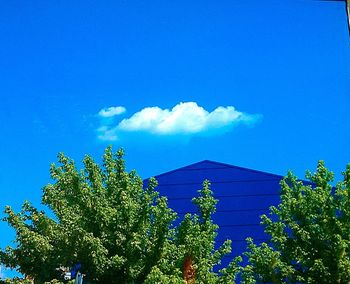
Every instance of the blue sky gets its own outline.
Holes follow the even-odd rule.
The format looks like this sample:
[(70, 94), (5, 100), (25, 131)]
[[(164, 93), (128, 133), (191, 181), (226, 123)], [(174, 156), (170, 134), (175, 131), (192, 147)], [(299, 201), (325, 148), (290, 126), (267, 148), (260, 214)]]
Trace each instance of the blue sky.
[[(302, 177), (306, 169), (314, 169), (318, 159), (324, 159), (327, 165), (339, 175), (350, 160), (348, 145), (350, 138), (348, 110), (350, 106), (350, 43), (346, 23), (345, 10), (341, 2), (321, 2), (309, 0), (263, 1), (155, 1), (48, 1), (0, 1), (0, 158), (0, 208), (10, 203), (17, 211), (25, 198), (40, 206), (41, 188), (49, 182), (49, 167), (61, 150), (79, 162), (87, 152), (99, 160), (105, 147), (110, 144), (125, 149), (128, 168), (137, 170), (144, 178), (201, 160), (208, 159), (284, 175), (289, 168)], [(6, 246), (13, 237), (13, 232), (1, 223), (0, 247)]]

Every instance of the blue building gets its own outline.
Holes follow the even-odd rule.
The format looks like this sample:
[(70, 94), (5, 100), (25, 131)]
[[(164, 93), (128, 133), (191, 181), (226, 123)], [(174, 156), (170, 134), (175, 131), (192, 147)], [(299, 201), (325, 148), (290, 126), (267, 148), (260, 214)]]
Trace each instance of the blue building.
[(241, 254), (246, 249), (246, 237), (253, 237), (256, 243), (266, 241), (269, 237), (264, 233), (264, 229), (260, 224), (260, 215), (269, 213), (269, 206), (279, 204), (280, 180), (284, 177), (277, 175), (263, 172), (221, 163), (206, 160), (155, 176), (159, 183), (157, 190), (163, 195), (168, 197), (170, 207), (172, 208), (179, 214), (180, 218), (186, 213), (193, 213), (197, 211), (191, 201), (193, 197), (198, 196), (198, 190), (202, 188), (203, 181), (207, 179), (211, 182), (211, 187), (215, 198), (219, 200), (217, 206), (217, 210), (213, 217), (215, 223), (219, 224), (219, 231), (217, 243), (220, 244), (227, 239), (231, 239), (233, 249), (231, 255), (227, 256), (223, 264), (231, 260), (236, 256)]

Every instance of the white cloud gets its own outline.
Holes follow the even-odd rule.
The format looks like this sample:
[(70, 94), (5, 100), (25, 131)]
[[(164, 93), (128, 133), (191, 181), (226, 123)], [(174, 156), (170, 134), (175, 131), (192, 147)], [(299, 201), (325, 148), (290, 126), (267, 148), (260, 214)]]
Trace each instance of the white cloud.
[(180, 134), (191, 135), (220, 129), (222, 130), (234, 125), (242, 123), (249, 124), (254, 124), (260, 116), (247, 114), (236, 110), (233, 106), (219, 106), (211, 112), (206, 110), (195, 102), (181, 102), (171, 109), (163, 109), (159, 107), (147, 107), (137, 112), (130, 117), (123, 120), (114, 127), (104, 126), (98, 129), (99, 139), (110, 141), (117, 140), (119, 133), (126, 132), (136, 132), (141, 131), (159, 135), (176, 135)]
[(126, 111), (125, 107), (121, 106), (118, 106), (114, 107), (104, 108), (99, 111), (98, 115), (101, 117), (107, 118), (119, 115), (125, 112)]

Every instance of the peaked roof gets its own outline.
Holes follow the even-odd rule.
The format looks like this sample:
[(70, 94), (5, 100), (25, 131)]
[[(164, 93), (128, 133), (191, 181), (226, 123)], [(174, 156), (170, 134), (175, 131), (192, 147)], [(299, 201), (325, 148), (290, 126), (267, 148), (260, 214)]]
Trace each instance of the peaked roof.
[(179, 168), (174, 170), (157, 175), (157, 177), (167, 176), (174, 173), (179, 172), (193, 171), (212, 170), (217, 170), (224, 169), (228, 171), (232, 174), (236, 174), (236, 177), (242, 177), (242, 174), (246, 174), (244, 175), (257, 178), (276, 178), (280, 179), (284, 177), (279, 175), (264, 172), (256, 170), (246, 168), (232, 165), (208, 160), (204, 160), (199, 162)]
[(157, 189), (161, 194), (167, 196), (169, 201), (169, 206), (175, 210), (181, 218), (187, 213), (193, 213), (197, 210), (191, 202), (192, 197), (198, 196), (198, 191), (202, 186), (203, 180), (209, 180), (215, 198), (219, 200), (217, 206), (217, 210), (213, 217), (215, 223), (219, 224), (219, 230), (216, 244), (221, 245), (224, 240), (231, 239), (233, 249), (231, 255), (227, 257), (227, 261), (231, 260), (235, 256), (239, 255), (246, 249), (246, 237), (253, 237), (255, 242), (259, 242), (267, 240), (268, 236), (264, 233), (264, 229), (260, 224), (260, 215), (269, 213), (269, 206), (279, 204), (280, 181), (283, 177), (278, 175), (207, 160), (199, 162), (155, 176), (158, 181), (159, 185)]

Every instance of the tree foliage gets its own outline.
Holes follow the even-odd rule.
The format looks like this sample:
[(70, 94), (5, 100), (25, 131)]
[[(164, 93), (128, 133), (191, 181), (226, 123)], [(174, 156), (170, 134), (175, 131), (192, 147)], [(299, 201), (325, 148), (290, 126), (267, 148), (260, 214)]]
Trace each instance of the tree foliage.
[[(81, 171), (76, 168), (74, 161), (62, 154), (58, 157), (59, 165), (52, 164), (50, 171), (54, 182), (43, 188), (42, 203), (51, 209), (52, 217), (32, 206), (27, 200), (18, 214), (6, 206), (4, 219), (15, 229), (17, 246), (0, 251), (0, 262), (35, 280), (35, 283), (62, 283), (57, 278), (57, 268), (63, 266), (70, 267), (81, 262), (83, 272), (91, 283), (145, 283), (174, 284), (178, 283), (197, 284), (222, 284), (235, 283), (236, 274), (241, 273), (241, 283), (350, 283), (350, 164), (343, 174), (345, 179), (333, 187), (333, 174), (320, 161), (315, 174), (307, 173), (308, 182), (302, 182), (290, 172), (281, 182), (281, 203), (276, 207), (271, 207), (269, 216), (262, 215), (262, 223), (271, 238), (269, 242), (256, 245), (252, 239), (248, 239), (247, 265), (239, 267), (240, 257), (235, 258), (226, 268), (218, 269), (221, 259), (231, 251), (231, 241), (227, 240), (217, 249), (216, 242), (218, 226), (211, 221), (218, 201), (214, 198), (208, 181), (204, 182), (198, 196), (192, 199), (198, 213), (185, 215), (182, 221), (175, 223), (176, 215), (167, 205), (167, 200), (155, 190), (157, 183), (155, 179), (150, 179), (146, 188), (135, 171), (126, 172), (122, 149), (114, 153), (110, 147), (105, 150), (102, 168), (88, 155), (83, 161), (84, 167)], [(19, 279), (11, 279), (3, 283), (26, 283)]]
[(78, 171), (73, 161), (64, 155), (59, 153), (59, 167), (53, 164), (50, 170), (51, 176), (55, 183), (47, 185), (44, 189), (42, 203), (50, 208), (55, 215), (54, 219), (50, 218), (43, 212), (39, 211), (28, 202), (23, 203), (22, 212), (16, 213), (10, 207), (6, 207), (6, 215), (5, 220), (15, 229), (17, 248), (7, 247), (5, 251), (1, 252), (1, 262), (10, 267), (15, 268), (20, 272), (35, 279), (37, 283), (43, 283), (57, 277), (55, 269), (60, 266), (72, 266), (76, 263), (80, 262), (87, 277), (94, 283), (142, 283), (152, 268), (158, 261), (164, 245), (168, 237), (170, 225), (177, 215), (168, 207), (166, 197), (160, 197), (155, 190), (157, 183), (153, 178), (144, 190), (142, 179), (133, 171), (129, 173), (125, 170), (122, 149), (115, 154), (107, 147), (103, 159), (102, 169), (87, 155), (84, 160), (84, 170)]
[(291, 172), (281, 181), (281, 204), (277, 207), (271, 207), (270, 216), (262, 215), (262, 223), (265, 227), (265, 232), (272, 236), (269, 244), (254, 245), (252, 238), (248, 240), (248, 250), (246, 254), (249, 260), (249, 264), (243, 268), (243, 283), (350, 283), (350, 277), (350, 164), (343, 174), (344, 180), (338, 183), (335, 188), (330, 184), (333, 180), (333, 173), (329, 171), (321, 160), (314, 175), (308, 171), (306, 176), (310, 183), (299, 181)]
[(193, 277), (186, 283), (195, 283), (199, 284), (212, 283), (221, 283), (225, 284), (234, 283), (235, 277), (239, 269), (238, 263), (242, 259), (239, 257), (234, 259), (227, 267), (220, 270), (219, 272), (215, 271), (215, 266), (221, 263), (221, 258), (231, 252), (231, 240), (226, 240), (217, 250), (215, 248), (218, 226), (212, 222), (212, 215), (216, 210), (216, 205), (217, 201), (213, 196), (209, 181), (204, 181), (203, 187), (199, 192), (199, 197), (193, 198), (192, 201), (197, 207), (198, 214), (186, 214), (183, 221), (176, 228), (172, 233), (172, 237), (166, 242), (165, 249), (160, 262), (154, 267), (145, 283), (183, 283), (184, 275), (183, 276), (184, 263), (186, 259), (191, 261), (191, 266)]
[(82, 272), (91, 283), (184, 283), (184, 263), (188, 262), (194, 280), (198, 283), (233, 283), (239, 258), (219, 273), (214, 271), (214, 266), (220, 262), (222, 256), (231, 251), (231, 242), (227, 241), (216, 251), (215, 244), (218, 226), (212, 223), (212, 215), (215, 211), (217, 201), (213, 197), (209, 182), (204, 182), (203, 189), (199, 191), (199, 197), (192, 199), (200, 214), (187, 214), (177, 228), (172, 225), (177, 216), (167, 205), (167, 198), (159, 196), (156, 190), (157, 183), (155, 179), (150, 179), (146, 189), (141, 178), (133, 171), (128, 173), (125, 168), (122, 149), (115, 154), (110, 147), (105, 150), (102, 168), (88, 155), (83, 161), (84, 170), (77, 170), (74, 161), (62, 154), (58, 155), (59, 165), (52, 164), (50, 171), (54, 183), (47, 185), (43, 190), (42, 203), (51, 209), (55, 218), (50, 218), (45, 212), (37, 210), (28, 202), (24, 203), (20, 212), (16, 214), (9, 205), (5, 211), (6, 215), (5, 219), (16, 231), (16, 247), (8, 247), (0, 253), (1, 262), (8, 267), (17, 269), (20, 273), (35, 279), (35, 283), (59, 283), (56, 269), (61, 266), (70, 267), (81, 262)]

